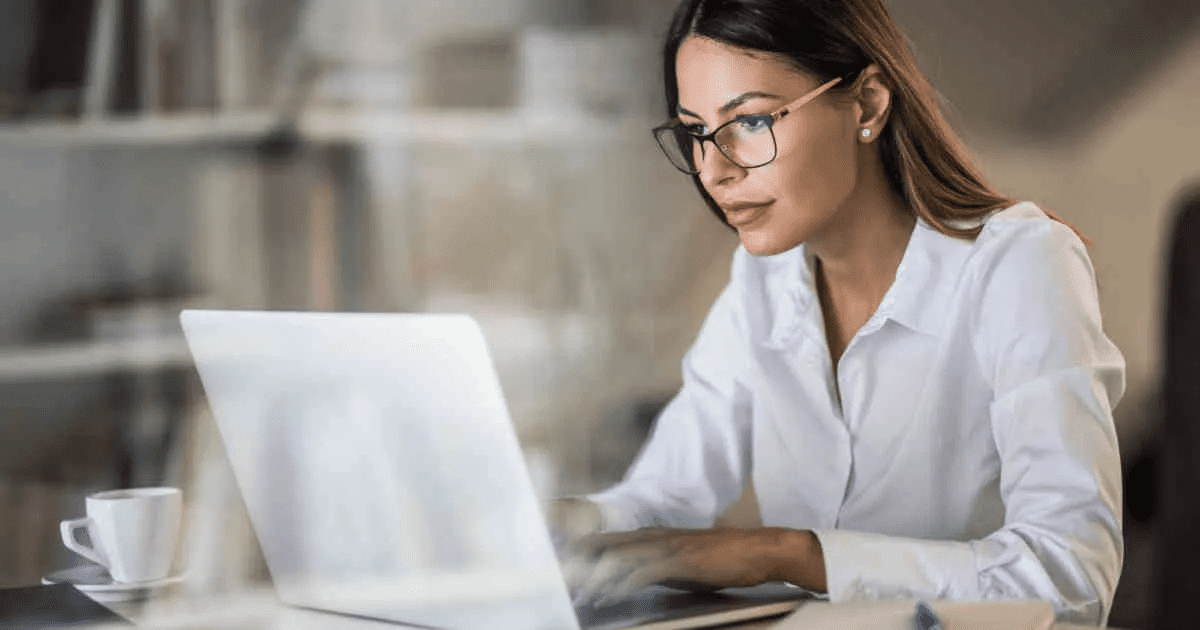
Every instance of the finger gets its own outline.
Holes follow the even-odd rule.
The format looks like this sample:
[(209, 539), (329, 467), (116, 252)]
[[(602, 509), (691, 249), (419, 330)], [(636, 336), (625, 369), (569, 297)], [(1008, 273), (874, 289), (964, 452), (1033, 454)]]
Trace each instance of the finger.
[(572, 600), (574, 606), (580, 606), (586, 603), (593, 602), (626, 575), (637, 568), (635, 562), (616, 553), (610, 553), (604, 555), (593, 563), (576, 590)]
[(597, 567), (604, 555), (614, 556), (608, 559), (607, 564), (613, 562), (618, 555), (636, 561), (636, 557), (656, 555), (648, 549), (639, 549), (632, 545), (585, 548), (578, 544), (573, 546), (564, 554), (559, 556), (560, 567), (571, 591), (575, 591), (579, 588), (597, 571)]
[(626, 545), (617, 550), (610, 550), (591, 562), (591, 570), (578, 585), (575, 600), (578, 605), (585, 602), (591, 602), (604, 595), (610, 589), (631, 573), (643, 566), (652, 566), (664, 560), (668, 555), (663, 547), (646, 543), (639, 545)]
[[(560, 567), (569, 590), (573, 595), (585, 589), (592, 580), (599, 579), (604, 571), (611, 571), (613, 563), (617, 561), (618, 552), (611, 552), (606, 560), (604, 552), (594, 553), (581, 551), (575, 548), (564, 558), (560, 559)], [(626, 549), (624, 553), (628, 554), (630, 550)]]
[(644, 588), (669, 579), (673, 574), (671, 563), (664, 560), (637, 567), (622, 578), (616, 581), (596, 600), (595, 605), (600, 606), (616, 602), (629, 597), (636, 592)]

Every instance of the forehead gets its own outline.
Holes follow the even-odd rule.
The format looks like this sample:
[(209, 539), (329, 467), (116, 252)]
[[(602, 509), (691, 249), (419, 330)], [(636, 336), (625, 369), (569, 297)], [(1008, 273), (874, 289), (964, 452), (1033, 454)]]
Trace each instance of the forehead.
[(751, 52), (703, 37), (689, 36), (680, 46), (676, 59), (676, 69), (680, 106), (703, 116), (714, 115), (719, 107), (742, 94), (753, 91), (785, 96), (800, 92), (810, 87), (812, 79), (784, 61), (767, 54)]

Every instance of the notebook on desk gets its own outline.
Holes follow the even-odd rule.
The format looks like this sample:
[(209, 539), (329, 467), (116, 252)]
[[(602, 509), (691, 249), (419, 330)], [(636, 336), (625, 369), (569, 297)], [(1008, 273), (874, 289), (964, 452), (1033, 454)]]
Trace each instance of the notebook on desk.
[(703, 597), (656, 587), (610, 607), (574, 611), (481, 330), (471, 318), (459, 315), (391, 315), (225, 311), (184, 311), (180, 319), (219, 431), (280, 600), (292, 605), (434, 628), (688, 628), (780, 615), (796, 607), (805, 593), (791, 588), (738, 589)]
[[(778, 623), (775, 630), (843, 630), (847, 628), (858, 630), (911, 630), (918, 627), (914, 622), (915, 600), (891, 599), (884, 600), (854, 601), (831, 604), (827, 602), (815, 602), (798, 610)], [(1043, 600), (989, 600), (976, 602), (935, 601), (928, 604), (939, 619), (940, 627), (946, 630), (1050, 630), (1054, 627), (1055, 617), (1051, 603)]]

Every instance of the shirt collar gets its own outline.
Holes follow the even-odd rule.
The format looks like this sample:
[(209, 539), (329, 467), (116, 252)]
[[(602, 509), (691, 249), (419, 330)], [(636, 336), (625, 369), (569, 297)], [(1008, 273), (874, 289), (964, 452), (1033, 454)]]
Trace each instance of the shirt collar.
[[(864, 327), (864, 332), (871, 332), (890, 320), (922, 334), (935, 335), (941, 331), (954, 290), (958, 289), (959, 272), (970, 250), (971, 242), (941, 234), (923, 220), (918, 219), (896, 272), (896, 276), (876, 311)], [(779, 255), (767, 280), (768, 290), (776, 295), (774, 321), (767, 344), (780, 349), (793, 343), (798, 335), (806, 333), (820, 339), (823, 329), (815, 281), (813, 258), (803, 245)]]
[(941, 255), (945, 244), (942, 239), (949, 238), (939, 233), (922, 220), (918, 219), (892, 284), (877, 310), (876, 316), (890, 319), (912, 330), (935, 336), (941, 329), (952, 284), (945, 281), (948, 269)]

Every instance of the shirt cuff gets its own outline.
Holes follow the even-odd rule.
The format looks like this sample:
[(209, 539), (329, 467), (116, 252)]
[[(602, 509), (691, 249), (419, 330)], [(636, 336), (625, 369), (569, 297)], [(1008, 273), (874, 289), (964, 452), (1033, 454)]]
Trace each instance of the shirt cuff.
[(825, 566), (827, 589), (831, 602), (868, 599), (904, 598), (919, 599), (979, 599), (978, 577), (974, 553), (968, 542), (921, 540), (842, 530), (813, 530), (820, 542)]

